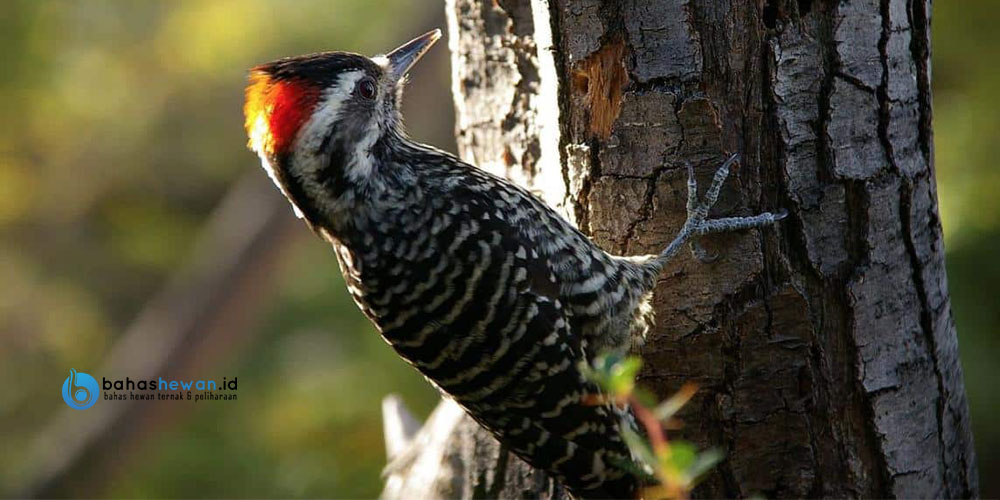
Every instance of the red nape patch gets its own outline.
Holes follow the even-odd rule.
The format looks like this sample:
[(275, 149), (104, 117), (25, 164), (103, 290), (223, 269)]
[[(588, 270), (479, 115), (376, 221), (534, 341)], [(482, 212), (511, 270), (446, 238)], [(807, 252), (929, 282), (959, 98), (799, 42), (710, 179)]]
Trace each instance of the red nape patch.
[(271, 154), (279, 154), (287, 151), (303, 123), (309, 118), (319, 98), (319, 89), (305, 82), (292, 80), (274, 80), (265, 71), (253, 70), (245, 94), (245, 126), (249, 139), (249, 147), (258, 153)]

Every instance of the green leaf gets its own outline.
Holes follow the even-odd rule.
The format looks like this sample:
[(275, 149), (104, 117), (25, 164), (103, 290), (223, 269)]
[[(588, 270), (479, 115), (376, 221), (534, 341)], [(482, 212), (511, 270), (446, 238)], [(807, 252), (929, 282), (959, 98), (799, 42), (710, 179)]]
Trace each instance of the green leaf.
[(631, 356), (618, 362), (613, 368), (612, 373), (617, 377), (625, 377), (633, 381), (634, 381), (636, 376), (642, 365), (641, 357)]
[(656, 399), (655, 395), (651, 392), (642, 387), (637, 387), (633, 389), (633, 395), (638, 402), (642, 405), (646, 407), (653, 407), (656, 403)]
[(634, 388), (636, 375), (641, 367), (641, 360), (637, 357), (629, 357), (613, 366), (611, 370), (610, 389), (613, 394), (620, 396), (625, 396), (631, 394)]
[(698, 458), (697, 448), (691, 443), (684, 441), (675, 441), (670, 444), (670, 453), (666, 458), (664, 466), (672, 468), (673, 470), (687, 475), (688, 471), (696, 462)]

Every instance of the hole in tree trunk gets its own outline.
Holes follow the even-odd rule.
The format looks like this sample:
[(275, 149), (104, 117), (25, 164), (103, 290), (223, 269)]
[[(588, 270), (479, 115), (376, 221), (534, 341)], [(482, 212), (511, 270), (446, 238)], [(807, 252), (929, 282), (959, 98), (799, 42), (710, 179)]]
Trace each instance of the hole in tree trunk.
[(779, 13), (779, 7), (775, 0), (769, 0), (764, 5), (762, 14), (764, 25), (769, 29), (775, 29)]

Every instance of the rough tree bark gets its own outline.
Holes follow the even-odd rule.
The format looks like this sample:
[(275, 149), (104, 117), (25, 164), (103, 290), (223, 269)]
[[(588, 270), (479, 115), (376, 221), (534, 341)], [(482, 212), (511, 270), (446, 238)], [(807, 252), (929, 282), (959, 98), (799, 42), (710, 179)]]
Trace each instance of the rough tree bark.
[[(688, 380), (702, 388), (685, 412), (684, 437), (705, 446), (723, 446), (728, 457), (695, 492), (698, 496), (967, 497), (977, 495), (975, 460), (945, 274), (933, 165), (929, 54), (930, 3), (919, 0), (854, 1), (526, 0), (449, 0), (447, 5), (460, 156), (533, 188), (611, 253), (657, 253), (684, 223), (685, 161), (694, 162), (703, 187), (715, 166), (731, 151), (743, 157), (713, 214), (744, 215), (785, 207), (792, 215), (777, 228), (707, 238), (703, 245), (721, 256), (708, 265), (681, 254), (663, 277), (654, 299), (658, 322), (641, 354), (646, 364), (640, 381), (664, 398)], [(444, 403), (408, 446), (393, 447), (386, 496), (423, 494), (444, 496), (559, 497), (564, 495), (549, 479), (506, 452), (451, 404)]]

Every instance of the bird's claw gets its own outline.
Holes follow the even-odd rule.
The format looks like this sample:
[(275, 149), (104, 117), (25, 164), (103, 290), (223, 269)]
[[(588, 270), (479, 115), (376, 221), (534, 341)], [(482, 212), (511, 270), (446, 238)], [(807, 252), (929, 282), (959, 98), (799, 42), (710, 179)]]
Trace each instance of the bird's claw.
[[(693, 238), (707, 234), (767, 226), (788, 217), (788, 210), (782, 209), (775, 213), (766, 212), (753, 216), (709, 219), (707, 215), (718, 199), (722, 187), (730, 172), (730, 168), (739, 158), (738, 154), (733, 154), (715, 171), (711, 183), (703, 197), (699, 198), (694, 168), (690, 162), (685, 164), (688, 174), (687, 185), (686, 220), (680, 232), (661, 254), (656, 258), (661, 265), (675, 255), (682, 245)], [(707, 253), (696, 241), (691, 243), (691, 251), (695, 258), (702, 262), (712, 262), (720, 256)]]

